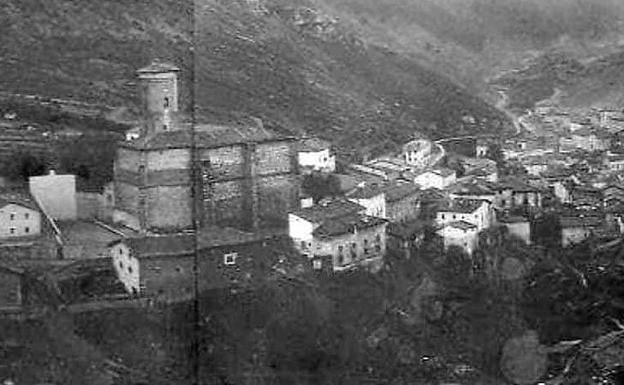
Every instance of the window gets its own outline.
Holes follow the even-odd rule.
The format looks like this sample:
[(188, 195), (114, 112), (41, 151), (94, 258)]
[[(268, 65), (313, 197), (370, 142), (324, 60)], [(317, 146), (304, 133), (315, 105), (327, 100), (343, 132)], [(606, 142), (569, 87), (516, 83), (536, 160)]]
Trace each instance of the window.
[(441, 214), (441, 219), (445, 220), (443, 219), (445, 219), (445, 214)]
[(128, 266), (128, 273), (132, 274), (133, 272), (133, 270), (131, 266)]
[(378, 244), (381, 240), (381, 237), (378, 233), (375, 238), (375, 240)]
[(119, 251), (119, 255), (123, 255), (123, 251), (120, 247)]
[(176, 272), (181, 273), (183, 272), (183, 269), (179, 266), (178, 266), (175, 268)]
[(342, 255), (343, 253), (344, 247), (342, 246), (338, 246), (338, 251), (339, 255)]
[(340, 255), (338, 255), (337, 261), (338, 265), (342, 266), (343, 264), (344, 266), (344, 257), (341, 253)]
[(232, 265), (236, 264), (236, 260), (238, 257), (238, 253), (234, 252), (232, 253), (224, 254), (224, 264), (227, 265)]
[(10, 220), (15, 220), (15, 213), (11, 213), (10, 216)]
[(144, 165), (140, 165), (139, 167), (138, 165), (138, 173), (140, 174), (144, 173), (145, 169), (145, 166)]
[(25, 219), (29, 219), (29, 213), (25, 213), (24, 216)]
[(167, 108), (170, 106), (169, 98), (167, 97), (165, 97), (164, 100), (164, 107)]
[(12, 227), (8, 230), (10, 230), (10, 234), (15, 234), (16, 229), (13, 227)]
[(26, 232), (24, 233), (30, 233), (30, 231), (29, 227), (25, 227), (24, 231)]
[(454, 213), (452, 216), (453, 220), (457, 219), (456, 218), (456, 216)]
[(352, 243), (351, 248), (355, 250), (357, 248), (357, 244), (356, 243)]
[(120, 260), (119, 262), (119, 268), (122, 269), (123, 269), (123, 264)]
[(163, 127), (162, 125), (163, 131), (167, 131), (168, 129), (168, 125), (164, 124)]

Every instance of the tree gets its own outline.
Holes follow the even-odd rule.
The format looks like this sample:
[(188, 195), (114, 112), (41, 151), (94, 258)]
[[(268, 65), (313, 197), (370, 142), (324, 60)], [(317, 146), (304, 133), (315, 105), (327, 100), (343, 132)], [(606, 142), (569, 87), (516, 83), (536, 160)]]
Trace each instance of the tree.
[(46, 172), (47, 166), (47, 162), (43, 157), (34, 155), (30, 153), (24, 153), (19, 156), (12, 164), (8, 171), (8, 177), (13, 180), (27, 181), (29, 177), (33, 176), (42, 175)]

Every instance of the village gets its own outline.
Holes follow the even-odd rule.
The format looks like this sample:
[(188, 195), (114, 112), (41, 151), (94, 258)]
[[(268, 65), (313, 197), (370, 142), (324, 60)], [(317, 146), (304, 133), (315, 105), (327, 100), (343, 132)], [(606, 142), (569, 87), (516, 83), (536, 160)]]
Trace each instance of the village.
[(534, 232), (545, 216), (555, 217), (557, 226), (552, 231), (557, 247), (566, 248), (586, 241), (601, 244), (618, 243), (624, 228), (624, 186), (620, 177), (624, 164), (624, 148), (620, 136), (624, 130), (624, 112), (611, 110), (595, 111), (582, 118), (573, 118), (549, 105), (540, 105), (519, 120), (521, 129), (512, 137), (501, 139), (471, 137), (460, 153), (445, 148), (444, 144), (416, 135), (393, 155), (370, 159), (360, 164), (340, 164), (329, 142), (316, 137), (279, 136), (256, 120), (229, 126), (207, 124), (192, 126), (178, 110), (178, 67), (157, 61), (138, 71), (145, 122), (130, 130), (118, 146), (113, 180), (97, 192), (80, 188), (80, 177), (48, 170), (45, 175), (31, 176), (26, 186), (4, 188), (1, 197), (2, 240), (0, 244), (5, 285), (2, 308), (14, 313), (31, 301), (22, 288), (25, 272), (33, 270), (48, 280), (56, 274), (55, 288), (71, 271), (101, 272), (104, 265), (110, 269), (105, 284), (81, 300), (88, 301), (118, 299), (176, 301), (190, 300), (201, 291), (242, 288), (258, 275), (278, 274), (293, 275), (307, 268), (330, 276), (360, 268), (374, 273), (383, 269), (388, 255), (409, 259), (425, 244), (444, 250), (456, 249), (470, 258), (480, 247), (484, 232), (499, 227), (529, 247), (543, 247), (545, 233)]

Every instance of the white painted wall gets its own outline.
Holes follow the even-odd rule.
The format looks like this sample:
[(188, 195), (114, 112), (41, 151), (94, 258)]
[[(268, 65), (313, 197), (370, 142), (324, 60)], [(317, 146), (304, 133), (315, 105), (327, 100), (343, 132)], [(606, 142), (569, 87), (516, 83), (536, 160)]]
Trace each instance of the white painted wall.
[(35, 236), (41, 234), (41, 216), (39, 212), (23, 206), (15, 204), (8, 204), (1, 208), (0, 209), (0, 238), (9, 239), (14, 237)]
[(52, 172), (50, 175), (30, 177), (29, 181), (30, 191), (32, 195), (36, 198), (52, 218), (58, 220), (76, 220), (78, 216), (77, 213), (76, 187), (76, 179), (75, 175), (57, 175)]

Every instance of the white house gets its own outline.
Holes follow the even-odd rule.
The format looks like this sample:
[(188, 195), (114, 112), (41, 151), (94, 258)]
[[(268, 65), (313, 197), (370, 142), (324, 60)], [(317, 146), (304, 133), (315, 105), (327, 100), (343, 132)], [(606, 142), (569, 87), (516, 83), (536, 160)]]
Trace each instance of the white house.
[(304, 139), (301, 143), (298, 150), (298, 160), (300, 168), (304, 171), (317, 171), (330, 173), (335, 171), (336, 165), (335, 160), (335, 156), (331, 154), (331, 144), (318, 138), (317, 137)]
[(467, 254), (471, 255), (478, 248), (478, 237), (479, 231), (477, 227), (471, 223), (463, 221), (454, 221), (446, 224), (442, 229), (438, 230), (437, 234), (443, 238), (445, 251), (452, 246), (457, 246), (464, 250)]
[(313, 251), (314, 231), (327, 221), (336, 218), (358, 214), (365, 215), (366, 208), (356, 203), (351, 202), (347, 200), (342, 199), (316, 205), (311, 207), (304, 208), (288, 214), (289, 230), (289, 236), (293, 241), (296, 248), (303, 254), (309, 257), (313, 257)]
[(350, 192), (346, 195), (347, 199), (352, 202), (360, 205), (366, 208), (365, 214), (374, 217), (387, 218), (386, 205), (386, 197), (384, 192), (380, 186), (372, 185), (365, 185)]
[(448, 207), (440, 209), (437, 214), (436, 219), (436, 224), (443, 226), (453, 222), (461, 221), (469, 223), (477, 227), (477, 231), (481, 231), (491, 226), (493, 220), (492, 216), (491, 203), (485, 200), (465, 199), (452, 200)]
[(424, 167), (427, 163), (431, 155), (432, 149), (432, 145), (431, 141), (424, 139), (416, 139), (409, 142), (403, 146), (403, 156), (405, 163), (411, 166)]
[(420, 185), (424, 189), (434, 188), (442, 190), (456, 182), (456, 172), (453, 170), (445, 168), (441, 169), (430, 170), (416, 176), (414, 179), (414, 183)]
[(3, 194), (0, 197), (0, 240), (11, 240), (16, 238), (37, 236), (41, 234), (41, 215), (37, 206), (31, 199), (23, 199), (15, 194)]

